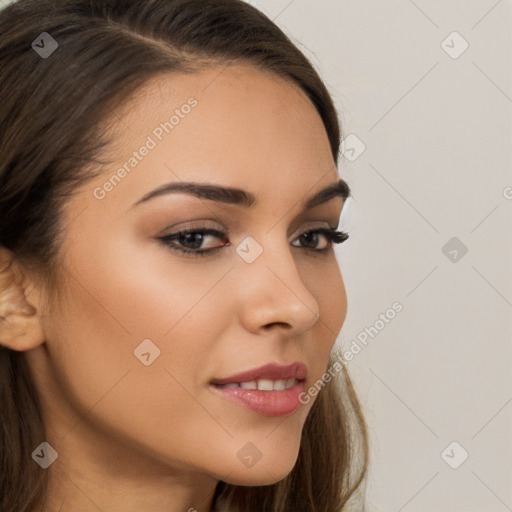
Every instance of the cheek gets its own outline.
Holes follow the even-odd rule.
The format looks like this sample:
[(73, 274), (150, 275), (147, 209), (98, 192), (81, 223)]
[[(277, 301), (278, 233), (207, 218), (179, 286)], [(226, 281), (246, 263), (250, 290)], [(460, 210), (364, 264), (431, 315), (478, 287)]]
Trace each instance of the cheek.
[[(58, 427), (61, 437), (72, 429), (77, 433), (86, 426), (119, 440), (123, 440), (157, 458), (178, 465), (195, 464), (199, 467), (225, 458), (234, 460), (239, 444), (234, 442), (218, 424), (226, 419), (209, 417), (201, 403), (208, 398), (200, 389), (207, 374), (212, 343), (220, 336), (212, 309), (222, 306), (222, 299), (212, 287), (219, 278), (215, 275), (196, 287), (185, 285), (191, 281), (183, 275), (172, 280), (175, 285), (166, 287), (156, 276), (159, 272), (154, 268), (145, 272), (131, 273), (123, 271), (126, 267), (118, 260), (115, 266), (104, 265), (90, 274), (90, 268), (74, 268), (77, 280), (71, 278), (61, 309), (54, 312), (52, 324), (48, 326), (50, 350), (55, 378), (66, 404), (79, 418), (62, 416), (66, 421)], [(153, 341), (143, 349), (150, 354), (148, 367), (133, 353), (145, 338)], [(219, 441), (217, 456), (210, 462), (212, 437)], [(154, 359), (155, 350), (159, 350), (159, 356)], [(225, 325), (224, 318), (217, 321)]]
[[(110, 404), (116, 395), (128, 412), (135, 412), (133, 404), (143, 404), (150, 396), (156, 406), (170, 403), (181, 404), (184, 412), (190, 407), (190, 399), (177, 382), (191, 390), (195, 389), (205, 368), (203, 359), (207, 359), (209, 343), (218, 335), (216, 319), (219, 324), (224, 320), (214, 312), (224, 304), (215, 289), (215, 284), (225, 271), (204, 273), (199, 271), (199, 265), (180, 272), (170, 266), (170, 258), (164, 249), (156, 251), (156, 258), (149, 258), (144, 262), (137, 259), (136, 252), (105, 244), (96, 251), (78, 251), (70, 255), (66, 283), (60, 305), (50, 317), (45, 330), (49, 335), (49, 344), (62, 387), (76, 398), (76, 407), (84, 414), (100, 400)], [(151, 362), (147, 367), (142, 361)]]
[(316, 379), (324, 373), (333, 346), (346, 318), (347, 310), (347, 297), (344, 283), (338, 263), (333, 255), (329, 261), (318, 265), (311, 270), (302, 272), (304, 282), (316, 299), (319, 305), (320, 317), (313, 328), (312, 341), (309, 347), (310, 351), (309, 356), (310, 360), (315, 362), (314, 372)]
[(326, 265), (322, 275), (319, 279), (322, 285), (319, 288), (319, 299), (323, 312), (323, 316), (325, 321), (329, 320), (329, 325), (335, 333), (338, 333), (345, 319), (347, 310), (347, 297), (343, 279), (338, 262), (333, 257), (330, 262)]
[[(194, 313), (195, 306), (208, 294), (223, 273), (224, 268), (214, 269), (210, 265), (207, 272), (204, 265), (174, 256), (164, 246), (148, 240), (142, 243), (120, 235), (117, 240), (100, 240), (95, 251), (81, 251), (69, 258), (72, 262), (71, 271), (76, 277), (71, 283), (70, 300), (79, 309), (84, 308), (95, 321), (97, 328), (116, 333), (118, 337), (130, 338), (131, 351), (145, 338), (166, 342), (186, 318)], [(103, 332), (98, 332), (98, 337), (103, 338)]]

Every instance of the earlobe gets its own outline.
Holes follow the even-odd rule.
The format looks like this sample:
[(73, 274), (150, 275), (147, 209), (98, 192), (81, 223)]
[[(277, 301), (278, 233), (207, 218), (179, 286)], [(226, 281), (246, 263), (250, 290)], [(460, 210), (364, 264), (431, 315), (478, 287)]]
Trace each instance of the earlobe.
[(23, 272), (21, 266), (16, 260), (12, 251), (0, 246), (0, 344), (13, 350), (20, 351), (30, 350), (43, 342), (44, 338), (40, 321), (39, 313), (36, 307), (28, 303), (25, 294)]

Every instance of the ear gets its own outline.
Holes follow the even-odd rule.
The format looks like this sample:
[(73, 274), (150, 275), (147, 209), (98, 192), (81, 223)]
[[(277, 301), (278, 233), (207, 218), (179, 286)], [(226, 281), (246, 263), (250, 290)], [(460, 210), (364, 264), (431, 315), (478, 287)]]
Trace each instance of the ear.
[(44, 336), (40, 319), (39, 312), (34, 305), (28, 303), (26, 297), (26, 284), (28, 279), (21, 264), (16, 259), (11, 251), (0, 246), (0, 344), (15, 351), (24, 351), (32, 349), (44, 342)]

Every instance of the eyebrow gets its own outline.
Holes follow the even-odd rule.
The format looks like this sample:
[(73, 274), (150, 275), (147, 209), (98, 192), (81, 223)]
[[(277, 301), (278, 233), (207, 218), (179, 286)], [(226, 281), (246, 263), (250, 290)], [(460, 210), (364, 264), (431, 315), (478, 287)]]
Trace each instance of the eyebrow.
[[(199, 198), (215, 201), (247, 208), (254, 208), (258, 203), (256, 197), (252, 194), (242, 189), (194, 182), (174, 182), (163, 185), (145, 195), (132, 206), (136, 206), (158, 196), (171, 193), (184, 193), (192, 195)], [(326, 202), (335, 197), (340, 197), (345, 200), (352, 194), (348, 185), (344, 180), (340, 180), (329, 185), (310, 196), (303, 203), (303, 209), (310, 209)]]

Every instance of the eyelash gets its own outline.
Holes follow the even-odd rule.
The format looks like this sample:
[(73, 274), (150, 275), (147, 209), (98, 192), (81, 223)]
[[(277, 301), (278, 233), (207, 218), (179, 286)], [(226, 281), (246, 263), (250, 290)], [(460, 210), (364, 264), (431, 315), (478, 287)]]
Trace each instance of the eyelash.
[[(221, 238), (225, 237), (225, 234), (217, 230), (209, 228), (188, 228), (172, 234), (159, 237), (158, 240), (171, 250), (184, 254), (191, 255), (194, 257), (204, 257), (226, 246), (222, 246), (209, 249), (198, 250), (184, 249), (172, 244), (171, 242), (178, 239), (181, 235), (192, 234), (212, 235)], [(331, 228), (316, 228), (303, 233), (297, 238), (300, 238), (305, 235), (318, 234), (325, 236), (329, 244), (324, 249), (315, 249), (304, 247), (304, 249), (317, 253), (325, 253), (332, 248), (332, 244), (338, 244), (342, 243), (349, 238), (348, 233)]]

